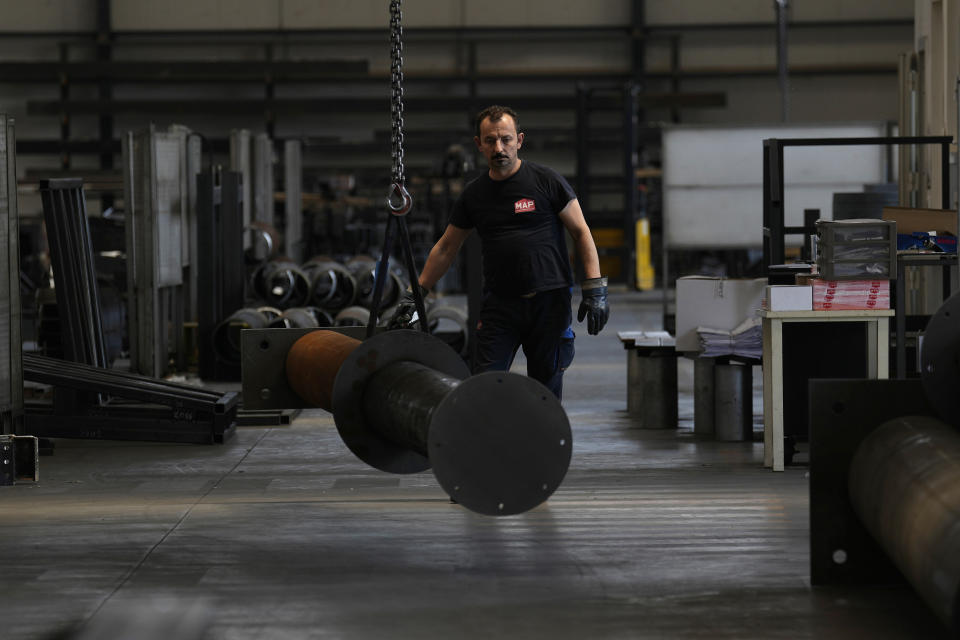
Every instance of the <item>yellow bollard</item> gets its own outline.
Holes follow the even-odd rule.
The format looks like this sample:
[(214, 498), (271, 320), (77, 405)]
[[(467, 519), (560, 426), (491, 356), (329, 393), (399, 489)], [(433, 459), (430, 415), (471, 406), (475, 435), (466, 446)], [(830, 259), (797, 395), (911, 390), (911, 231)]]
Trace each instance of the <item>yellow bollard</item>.
[(636, 257), (636, 288), (639, 290), (653, 290), (655, 282), (655, 271), (652, 264), (650, 233), (649, 221), (645, 218), (641, 218), (636, 221), (635, 235), (636, 249), (635, 247)]

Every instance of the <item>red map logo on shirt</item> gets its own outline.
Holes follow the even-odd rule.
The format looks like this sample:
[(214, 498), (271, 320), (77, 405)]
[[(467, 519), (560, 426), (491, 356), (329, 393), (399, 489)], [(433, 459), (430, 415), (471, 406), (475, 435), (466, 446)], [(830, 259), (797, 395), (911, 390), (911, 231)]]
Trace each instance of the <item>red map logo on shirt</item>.
[(536, 212), (536, 207), (534, 199), (525, 198), (519, 200), (515, 202), (515, 214)]

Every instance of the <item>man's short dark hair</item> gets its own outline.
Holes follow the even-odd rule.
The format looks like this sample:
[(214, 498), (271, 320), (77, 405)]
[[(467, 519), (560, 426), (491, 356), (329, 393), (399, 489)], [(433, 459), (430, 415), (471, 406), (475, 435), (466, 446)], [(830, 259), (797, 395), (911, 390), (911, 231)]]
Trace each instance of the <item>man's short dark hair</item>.
[(497, 122), (505, 115), (509, 115), (513, 120), (519, 133), (519, 120), (516, 112), (512, 108), (498, 105), (492, 105), (480, 111), (477, 115), (475, 121), (475, 133), (478, 138), (480, 137), (480, 128), (483, 121), (488, 118), (493, 122)]

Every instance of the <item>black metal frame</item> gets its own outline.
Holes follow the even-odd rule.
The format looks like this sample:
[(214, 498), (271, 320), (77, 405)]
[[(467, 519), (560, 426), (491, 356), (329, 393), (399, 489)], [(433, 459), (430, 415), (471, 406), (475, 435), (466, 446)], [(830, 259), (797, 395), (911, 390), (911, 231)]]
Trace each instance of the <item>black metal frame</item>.
[(801, 138), (782, 139), (772, 138), (763, 140), (763, 270), (766, 275), (769, 265), (782, 264), (786, 258), (784, 236), (807, 233), (806, 227), (789, 227), (784, 224), (785, 201), (784, 148), (795, 146), (833, 146), (939, 144), (941, 148), (941, 164), (942, 202), (947, 206), (950, 200), (949, 149), (952, 140), (950, 136), (883, 136), (875, 137)]
[(29, 405), (26, 422), (26, 431), (33, 436), (193, 443), (202, 444), (222, 443), (234, 434), (240, 397), (236, 392), (222, 393), (125, 372), (65, 361), (35, 354), (24, 354), (24, 379), (58, 387), (103, 394), (139, 402), (135, 404), (120, 403), (113, 399), (99, 403), (68, 407), (66, 412), (54, 402), (53, 406)]
[(905, 336), (907, 328), (906, 305), (906, 286), (904, 274), (906, 266), (938, 267), (942, 268), (942, 294), (944, 302), (950, 297), (952, 289), (951, 282), (951, 267), (957, 265), (958, 257), (956, 253), (926, 254), (922, 256), (914, 256), (907, 254), (898, 255), (897, 266), (897, 276), (894, 293), (895, 319), (895, 376), (899, 379), (907, 378), (906, 363), (906, 340)]

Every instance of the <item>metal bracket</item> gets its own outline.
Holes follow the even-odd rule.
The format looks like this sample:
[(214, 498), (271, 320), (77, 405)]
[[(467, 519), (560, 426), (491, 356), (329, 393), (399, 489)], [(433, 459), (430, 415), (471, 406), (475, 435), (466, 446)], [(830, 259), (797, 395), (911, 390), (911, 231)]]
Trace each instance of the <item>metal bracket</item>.
[(38, 439), (32, 436), (0, 435), (0, 485), (12, 485), (22, 481), (39, 482), (39, 450)]
[[(293, 390), (286, 381), (286, 357), (291, 347), (300, 337), (318, 329), (314, 328), (268, 328), (266, 329), (246, 329), (241, 332), (242, 389), (243, 405), (245, 410), (298, 409), (310, 408)], [(366, 327), (328, 327), (323, 330), (334, 331), (362, 341), (366, 334)]]

